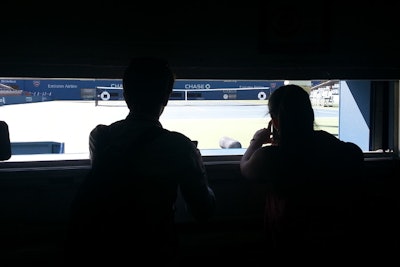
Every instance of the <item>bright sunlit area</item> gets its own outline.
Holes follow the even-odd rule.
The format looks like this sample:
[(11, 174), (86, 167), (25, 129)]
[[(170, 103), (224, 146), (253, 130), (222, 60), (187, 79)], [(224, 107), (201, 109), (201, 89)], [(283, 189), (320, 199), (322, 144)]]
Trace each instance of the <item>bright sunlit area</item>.
[[(21, 158), (20, 155), (45, 154), (56, 157), (56, 154), (63, 154), (63, 158), (67, 157), (88, 158), (88, 137), (91, 130), (98, 124), (110, 124), (127, 116), (129, 111), (121, 96), (122, 89), (120, 81), (101, 81), (97, 88), (94, 80), (39, 80), (24, 79), (22, 83), (17, 79), (1, 79), (2, 89), (0, 93), (2, 120), (7, 122), (14, 151), (12, 159)], [(309, 92), (315, 113), (315, 127), (329, 132), (338, 137), (339, 82), (309, 81), (228, 81), (184, 80), (177, 82), (176, 88), (168, 104), (160, 118), (162, 125), (169, 130), (178, 131), (197, 141), (199, 149), (208, 154), (241, 154), (248, 145), (255, 131), (266, 126), (270, 118), (267, 105), (269, 96), (273, 90), (283, 84), (296, 83)]]

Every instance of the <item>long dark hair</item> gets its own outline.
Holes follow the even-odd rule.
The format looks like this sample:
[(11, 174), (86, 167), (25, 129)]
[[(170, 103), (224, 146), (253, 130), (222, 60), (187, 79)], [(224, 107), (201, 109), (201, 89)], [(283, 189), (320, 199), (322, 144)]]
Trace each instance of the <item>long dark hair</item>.
[(268, 103), (269, 112), (272, 118), (278, 120), (279, 124), (279, 145), (293, 147), (296, 143), (296, 146), (306, 143), (312, 136), (314, 128), (314, 113), (308, 93), (301, 87), (293, 84), (289, 84), (280, 87), (273, 92), (270, 97)]

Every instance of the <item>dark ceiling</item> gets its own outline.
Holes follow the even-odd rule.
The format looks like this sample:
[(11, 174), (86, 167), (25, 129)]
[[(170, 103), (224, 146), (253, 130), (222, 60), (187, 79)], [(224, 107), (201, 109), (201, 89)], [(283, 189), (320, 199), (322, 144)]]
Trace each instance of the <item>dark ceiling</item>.
[(11, 2), (2, 6), (2, 12), (9, 15), (2, 18), (0, 53), (0, 77), (28, 77), (119, 78), (129, 58), (138, 55), (154, 55), (166, 57), (175, 69), (179, 78), (280, 79), (400, 79), (398, 24), (395, 8), (383, 5), (350, 7), (336, 3), (287, 3), (283, 1), (262, 1), (250, 0), (239, 3), (228, 1), (207, 1), (200, 2), (176, 3), (172, 1), (139, 3), (133, 2), (123, 4), (116, 2), (81, 6), (79, 2), (43, 4), (35, 2), (22, 5)]

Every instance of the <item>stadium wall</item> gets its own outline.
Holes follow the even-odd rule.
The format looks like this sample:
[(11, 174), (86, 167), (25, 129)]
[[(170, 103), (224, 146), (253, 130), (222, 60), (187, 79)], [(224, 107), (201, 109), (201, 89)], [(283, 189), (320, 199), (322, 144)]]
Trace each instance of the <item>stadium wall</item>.
[[(118, 79), (53, 79), (31, 78), (1, 78), (0, 83), (21, 91), (21, 96), (28, 97), (39, 101), (52, 100), (94, 100), (99, 97), (102, 92), (95, 89), (102, 87), (107, 88), (110, 93), (110, 98), (106, 100), (122, 100), (122, 80)], [(271, 91), (283, 84), (283, 81), (251, 80), (189, 80), (177, 79), (174, 86), (174, 90), (176, 90), (176, 94), (173, 94), (172, 99), (185, 99), (184, 91), (188, 91), (192, 92), (187, 99), (210, 100), (217, 99), (221, 100), (226, 99), (259, 99), (264, 98), (264, 94), (268, 97)], [(2, 96), (0, 91), (0, 97), (4, 98), (3, 104), (8, 104), (15, 103), (11, 97), (6, 95)], [(263, 92), (260, 97), (260, 91), (256, 90), (245, 90), (254, 88), (264, 88)], [(18, 103), (28, 102), (19, 97)], [(235, 90), (240, 88), (240, 92)]]

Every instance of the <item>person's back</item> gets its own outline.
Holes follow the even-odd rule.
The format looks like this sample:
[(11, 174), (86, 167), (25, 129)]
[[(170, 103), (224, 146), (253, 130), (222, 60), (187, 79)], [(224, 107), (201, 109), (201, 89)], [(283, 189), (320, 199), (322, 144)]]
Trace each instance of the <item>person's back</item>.
[[(67, 257), (70, 264), (76, 264), (79, 260), (83, 265), (104, 263), (121, 264), (160, 264), (167, 266), (174, 263), (178, 247), (178, 239), (174, 223), (174, 207), (179, 189), (190, 212), (197, 221), (205, 221), (212, 216), (215, 208), (215, 200), (213, 192), (209, 187), (205, 170), (199, 151), (189, 138), (182, 134), (164, 129), (158, 119), (168, 101), (168, 97), (172, 90), (171, 77), (162, 82), (164, 70), (158, 66), (159, 62), (152, 59), (136, 59), (127, 70), (124, 77), (124, 93), (130, 112), (126, 118), (108, 125), (97, 125), (90, 134), (90, 146), (92, 167), (87, 178), (83, 182), (71, 209), (71, 219), (67, 244)], [(158, 92), (164, 83), (168, 86), (162, 92)], [(143, 93), (138, 90), (149, 90)]]
[(324, 256), (343, 259), (350, 255), (354, 255), (354, 246), (361, 243), (362, 232), (359, 223), (365, 219), (364, 215), (366, 210), (360, 180), (363, 170), (363, 152), (355, 143), (343, 142), (331, 134), (324, 131), (317, 131), (313, 129), (314, 115), (308, 95), (300, 86), (291, 85), (282, 87), (274, 91), (269, 100), (269, 111), (272, 119), (267, 127), (256, 132), (241, 161), (241, 170), (244, 177), (265, 184), (267, 193), (265, 207), (265, 229), (268, 252), (272, 259), (280, 261), (294, 257), (299, 260), (301, 256), (304, 263), (319, 259)]
[(363, 168), (363, 156), (361, 150), (353, 144), (341, 141), (324, 131), (315, 131), (316, 139), (314, 144), (309, 144), (309, 148), (289, 155), (278, 147), (270, 156), (276, 158), (264, 166), (268, 177), (265, 182), (267, 187), (265, 222), (267, 233), (272, 242), (272, 246), (276, 246), (277, 250), (283, 252), (299, 253), (303, 256), (311, 256), (318, 252), (319, 254), (335, 252), (338, 257), (341, 253), (347, 253), (358, 240), (355, 230), (361, 229), (359, 224), (361, 218), (355, 208), (361, 208), (365, 203), (361, 203), (366, 199), (360, 199), (362, 192), (360, 180)]

